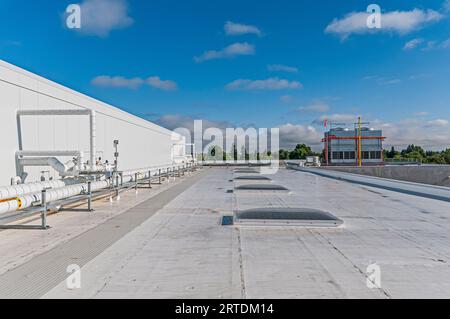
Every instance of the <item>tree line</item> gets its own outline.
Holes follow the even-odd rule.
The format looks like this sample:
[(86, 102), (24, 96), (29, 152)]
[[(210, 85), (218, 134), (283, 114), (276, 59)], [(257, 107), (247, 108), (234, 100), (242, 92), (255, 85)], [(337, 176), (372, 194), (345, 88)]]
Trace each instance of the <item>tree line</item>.
[[(407, 146), (407, 148), (400, 151), (397, 151), (394, 146), (389, 150), (384, 150), (384, 158), (388, 160), (401, 161), (417, 161), (426, 164), (450, 164), (450, 148), (442, 151), (426, 151), (420, 146), (412, 144)], [(235, 145), (229, 155), (219, 147), (213, 147), (209, 149), (208, 153), (202, 155), (202, 160), (220, 159), (225, 161), (230, 160), (265, 160), (275, 158), (271, 152), (250, 154), (243, 146), (239, 153)], [(323, 161), (324, 157), (324, 152), (318, 153), (313, 151), (311, 147), (305, 144), (299, 144), (293, 149), (280, 149), (278, 156), (279, 160), (294, 160), (305, 159), (309, 156), (319, 156)]]
[(389, 150), (384, 150), (385, 159), (400, 160), (412, 160), (419, 161), (425, 164), (450, 164), (450, 148), (443, 151), (425, 151), (422, 147), (412, 144), (405, 149), (398, 151), (393, 147)]

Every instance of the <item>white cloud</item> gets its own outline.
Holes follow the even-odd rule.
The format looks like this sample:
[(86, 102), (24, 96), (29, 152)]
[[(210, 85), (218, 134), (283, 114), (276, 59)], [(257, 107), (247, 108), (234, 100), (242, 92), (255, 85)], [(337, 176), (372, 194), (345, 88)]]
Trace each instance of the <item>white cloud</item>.
[(226, 47), (221, 50), (213, 50), (207, 51), (200, 56), (194, 58), (195, 62), (199, 63), (210, 60), (226, 58), (231, 58), (236, 56), (249, 55), (255, 55), (255, 47), (245, 42), (243, 43), (235, 43)]
[(329, 112), (330, 108), (328, 104), (324, 102), (321, 101), (317, 101), (305, 107), (300, 107), (298, 110), (301, 112), (324, 113)]
[(298, 89), (302, 88), (301, 83), (296, 81), (290, 81), (285, 79), (273, 78), (262, 80), (257, 80), (239, 79), (232, 82), (225, 87), (230, 90), (279, 90), (294, 89)]
[(401, 79), (395, 78), (389, 78), (377, 76), (367, 76), (362, 79), (365, 81), (373, 80), (374, 81), (379, 85), (391, 85), (398, 84), (402, 82)]
[(448, 39), (442, 42), (441, 45), (442, 48), (450, 48), (450, 38), (448, 38)]
[(367, 75), (369, 76), (364, 76), (363, 79), (365, 81), (376, 79), (377, 79), (377, 76), (371, 75)]
[(432, 40), (427, 42), (427, 45), (423, 48), (421, 49), (424, 51), (429, 51), (441, 49), (445, 49), (450, 48), (450, 38), (447, 39), (442, 41), (440, 41)]
[[(450, 128), (449, 121), (445, 119), (441, 119), (426, 121), (416, 118), (394, 122), (385, 122), (377, 120), (371, 120), (371, 127), (383, 130), (383, 136), (387, 137), (384, 147), (387, 148), (394, 146), (398, 149), (404, 149), (407, 145), (412, 144), (419, 145), (428, 150), (442, 150), (448, 148), (450, 144)], [(304, 143), (311, 146), (316, 151), (321, 151), (323, 147), (321, 140), (323, 137), (323, 129), (310, 125), (294, 124), (289, 123), (278, 126), (280, 133), (280, 144), (281, 148), (293, 148), (295, 145)], [(195, 117), (175, 114), (176, 115), (164, 115), (157, 118), (154, 122), (171, 130), (178, 128), (186, 128), (193, 135), (193, 126)], [(323, 125), (323, 121), (327, 118), (329, 122), (342, 122), (347, 123), (351, 128), (356, 121), (359, 115), (347, 114), (333, 114), (323, 116), (313, 121), (317, 124)], [(227, 128), (236, 127), (232, 123), (225, 121), (203, 120), (203, 129), (213, 127), (218, 128), (223, 131)]]
[(279, 126), (280, 134), (280, 147), (289, 149), (294, 147), (298, 144), (306, 144), (312, 146), (316, 146), (315, 149), (320, 149), (321, 141), (323, 137), (321, 132), (320, 132), (314, 127), (310, 125), (294, 125), (290, 123)]
[(353, 34), (361, 34), (378, 31), (393, 32), (403, 35), (422, 28), (428, 24), (439, 21), (443, 18), (442, 14), (436, 11), (430, 9), (426, 10), (421, 10), (416, 8), (410, 11), (395, 11), (382, 13), (381, 20), (381, 29), (369, 29), (367, 26), (367, 19), (370, 14), (365, 12), (352, 12), (340, 19), (334, 19), (326, 28), (324, 32), (339, 35), (344, 39)]
[(177, 89), (177, 85), (176, 82), (168, 80), (162, 80), (158, 77), (156, 76), (152, 76), (154, 77), (150, 77), (147, 79), (147, 83), (152, 87), (162, 90), (168, 91), (172, 91)]
[(417, 112), (412, 115), (420, 117), (427, 116), (429, 113), (425, 111), (420, 111), (422, 112)]
[(160, 125), (168, 129), (173, 130), (180, 128), (185, 128), (190, 131), (193, 137), (194, 127), (194, 120), (202, 120), (202, 125), (203, 129), (212, 128), (218, 128), (224, 131), (226, 128), (233, 127), (232, 124), (226, 121), (218, 121), (205, 119), (201, 119), (196, 117), (186, 115), (176, 114), (167, 114), (161, 116), (154, 121), (155, 123)]
[(448, 125), (449, 123), (449, 121), (444, 119), (437, 119), (435, 120), (427, 121), (425, 125), (427, 126), (425, 127), (444, 127)]
[(229, 35), (233, 36), (237, 35), (254, 34), (259, 36), (263, 35), (259, 28), (255, 26), (236, 23), (229, 21), (228, 20), (225, 24), (224, 29), (226, 34)]
[(283, 102), (288, 104), (293, 102), (294, 100), (294, 98), (290, 95), (284, 95), (280, 97), (280, 100)]
[[(295, 125), (287, 123), (278, 127), (280, 131), (280, 148), (292, 148), (299, 144), (305, 143), (312, 146), (318, 151), (320, 151), (321, 145), (322, 133), (320, 132), (314, 127), (310, 125)], [(166, 114), (152, 121), (166, 128), (172, 130), (179, 128), (185, 128), (191, 136), (191, 141), (194, 135), (194, 120), (200, 119), (199, 118), (191, 116), (176, 114)], [(224, 132), (224, 137), (226, 128), (234, 128), (235, 125), (227, 121), (219, 121), (204, 119), (202, 119), (203, 130), (210, 128), (217, 128)], [(188, 134), (186, 137), (189, 138)]]
[(398, 122), (384, 123), (377, 123), (376, 127), (383, 130), (383, 135), (387, 137), (385, 144), (385, 148), (393, 146), (399, 149), (406, 148), (407, 145), (412, 144), (418, 145), (428, 150), (441, 150), (449, 148), (450, 142), (450, 125), (448, 125), (448, 120), (438, 119), (439, 120), (424, 121), (421, 119), (409, 119)]
[(294, 73), (298, 73), (298, 68), (295, 67), (278, 64), (274, 64), (276, 65), (268, 65), (268, 67), (267, 67), (270, 72), (281, 72)]
[(111, 31), (128, 27), (134, 23), (133, 19), (128, 14), (128, 5), (126, 0), (85, 0), (80, 4), (81, 10), (81, 27), (78, 31), (83, 34), (104, 37), (108, 36)]
[(94, 77), (90, 84), (101, 87), (126, 88), (131, 89), (137, 89), (146, 84), (154, 88), (167, 91), (176, 90), (177, 86), (176, 82), (167, 80), (168, 81), (162, 81), (159, 77), (155, 76), (150, 77), (147, 79), (143, 79), (138, 77), (132, 78), (126, 78), (121, 76), (117, 76), (111, 77), (105, 75)]
[(338, 114), (324, 115), (314, 120), (313, 123), (317, 125), (323, 125), (326, 120), (329, 122), (343, 123), (347, 124), (347, 123), (351, 124), (356, 123), (358, 119), (358, 115), (348, 114), (344, 114), (336, 113)]
[[(418, 119), (411, 119), (398, 122), (391, 122), (371, 121), (371, 127), (383, 130), (383, 136), (387, 137), (384, 147), (389, 149), (392, 145), (401, 150), (412, 144), (419, 145), (428, 150), (443, 150), (449, 148), (450, 142), (450, 126), (448, 120), (442, 119), (425, 122)], [(320, 151), (324, 148), (321, 140), (323, 137), (323, 130), (310, 125), (300, 125), (286, 124), (280, 126), (280, 144), (282, 148), (293, 148), (295, 145), (304, 143), (311, 146), (316, 151)], [(357, 115), (345, 114), (335, 114), (328, 116), (324, 116), (315, 121), (323, 125), (323, 121), (327, 118), (329, 122), (343, 122), (349, 124), (349, 127), (353, 127), (353, 123), (357, 122)]]
[(416, 74), (413, 74), (408, 77), (409, 80), (416, 80), (425, 78), (429, 78), (433, 76), (433, 74), (431, 73), (420, 73)]
[(403, 48), (405, 50), (411, 50), (415, 48), (419, 45), (423, 43), (425, 41), (421, 38), (416, 38), (411, 40), (407, 42), (406, 42)]
[(450, 12), (450, 0), (448, 0), (444, 2), (443, 7), (446, 12)]
[(140, 78), (127, 78), (120, 76), (116, 76), (112, 77), (103, 75), (95, 78), (90, 82), (95, 86), (108, 87), (123, 88), (136, 89), (140, 87), (144, 82), (144, 80)]
[(379, 79), (378, 84), (381, 85), (392, 85), (401, 83), (401, 80), (396, 78), (394, 79)]

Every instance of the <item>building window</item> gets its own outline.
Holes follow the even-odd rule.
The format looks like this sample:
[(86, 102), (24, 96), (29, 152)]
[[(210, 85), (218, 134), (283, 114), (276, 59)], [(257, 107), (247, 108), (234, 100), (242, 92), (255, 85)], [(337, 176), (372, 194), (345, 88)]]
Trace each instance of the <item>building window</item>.
[(366, 159), (365, 160), (369, 159), (369, 152), (365, 151), (363, 151), (362, 154), (362, 159)]
[(355, 160), (356, 159), (356, 155), (354, 151), (350, 152), (350, 158), (351, 160)]
[(342, 160), (344, 155), (343, 156), (343, 152), (333, 152), (333, 159), (336, 160)]

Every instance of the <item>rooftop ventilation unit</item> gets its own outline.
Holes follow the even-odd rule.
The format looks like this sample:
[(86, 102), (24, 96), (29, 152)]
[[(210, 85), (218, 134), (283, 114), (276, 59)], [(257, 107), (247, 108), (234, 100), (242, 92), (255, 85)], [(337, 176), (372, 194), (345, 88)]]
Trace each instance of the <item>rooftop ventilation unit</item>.
[(263, 176), (255, 175), (250, 175), (248, 176), (240, 176), (235, 178), (235, 180), (243, 180), (260, 181), (271, 181), (271, 179), (267, 177)]
[(282, 226), (291, 225), (315, 227), (337, 227), (343, 224), (343, 221), (335, 217), (331, 213), (315, 209), (303, 208), (259, 208), (242, 211), (235, 214), (235, 220), (238, 224), (249, 225), (269, 225)]
[(235, 190), (254, 191), (290, 191), (285, 187), (280, 185), (272, 184), (245, 184), (247, 185), (242, 185), (235, 187)]

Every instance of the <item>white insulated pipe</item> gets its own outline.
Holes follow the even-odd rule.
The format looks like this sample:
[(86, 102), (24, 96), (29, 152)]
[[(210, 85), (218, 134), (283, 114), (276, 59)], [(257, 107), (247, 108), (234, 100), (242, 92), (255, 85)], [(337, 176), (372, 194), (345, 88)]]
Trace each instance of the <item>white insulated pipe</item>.
[(53, 181), (39, 182), (33, 183), (21, 184), (10, 186), (0, 187), (0, 201), (3, 200), (12, 199), (25, 194), (35, 193), (40, 192), (44, 189), (53, 188), (60, 188), (66, 186), (65, 182), (60, 180), (58, 181)]
[[(55, 201), (64, 199), (83, 194), (88, 191), (88, 183), (76, 184), (67, 186), (65, 182), (61, 181), (48, 181), (50, 182), (45, 182), (26, 184), (4, 187), (0, 188), (0, 214), (12, 212), (19, 210), (28, 208), (34, 205), (38, 205), (42, 204), (42, 190), (49, 188), (53, 188), (46, 191), (46, 201), (49, 203)], [(150, 178), (149, 171), (140, 172), (143, 170), (132, 175), (129, 173), (123, 176), (123, 183), (136, 182), (134, 175), (139, 174), (143, 179)], [(110, 187), (114, 181), (99, 181), (95, 182), (91, 182), (91, 191), (93, 192)]]
[[(0, 202), (0, 214), (4, 213), (13, 212), (19, 210), (28, 208), (34, 205), (38, 205), (42, 204), (42, 190), (41, 192), (32, 194), (24, 195), (19, 196), (11, 200)], [(46, 201), (51, 202), (79, 195), (88, 192), (88, 183), (79, 184), (48, 190), (46, 192)], [(91, 182), (91, 191), (95, 191), (106, 188), (110, 185), (108, 181), (101, 181), (97, 182)]]
[[(51, 189), (66, 187), (69, 180), (66, 179), (65, 181), (59, 180), (55, 181), (37, 182), (31, 183), (21, 184), (10, 186), (0, 187), (0, 201), (14, 198), (25, 194), (36, 193), (40, 192), (44, 189), (53, 188)], [(144, 178), (148, 178), (148, 172), (151, 171), (155, 173), (160, 169), (166, 170), (170, 166), (166, 165), (167, 166), (161, 166), (138, 169), (139, 170), (131, 170), (123, 172), (123, 176), (130, 178), (125, 178), (124, 182), (132, 181), (135, 174), (145, 172)], [(35, 151), (29, 154), (32, 155), (38, 155)], [(73, 183), (73, 179), (69, 181)]]
[(35, 157), (31, 158), (27, 158), (21, 159), (19, 160), (21, 165), (28, 166), (50, 166), (60, 174), (60, 176), (65, 176), (69, 170), (70, 169), (72, 168), (61, 162), (56, 158), (54, 157)]
[[(66, 186), (64, 182), (59, 181), (57, 182), (49, 182), (26, 184), (14, 186), (4, 187), (7, 191), (0, 189), (0, 194), (7, 194), (3, 200), (0, 200), (0, 214), (12, 212), (19, 210), (28, 208), (34, 205), (38, 205), (42, 204), (42, 190), (52, 186), (55, 188), (47, 190), (46, 195), (46, 201), (49, 203), (55, 201), (64, 199), (83, 194), (88, 191), (88, 183), (77, 184)], [(91, 190), (92, 192), (107, 188), (111, 186), (110, 181), (99, 181), (91, 183)], [(124, 176), (123, 181), (125, 184), (134, 180), (133, 176)], [(17, 195), (20, 191), (24, 191), (21, 195)], [(147, 178), (148, 174), (144, 174), (145, 178)], [(23, 188), (23, 186), (28, 186), (28, 188)], [(56, 183), (54, 184), (46, 184), (48, 183)], [(49, 187), (43, 187), (44, 185)]]

